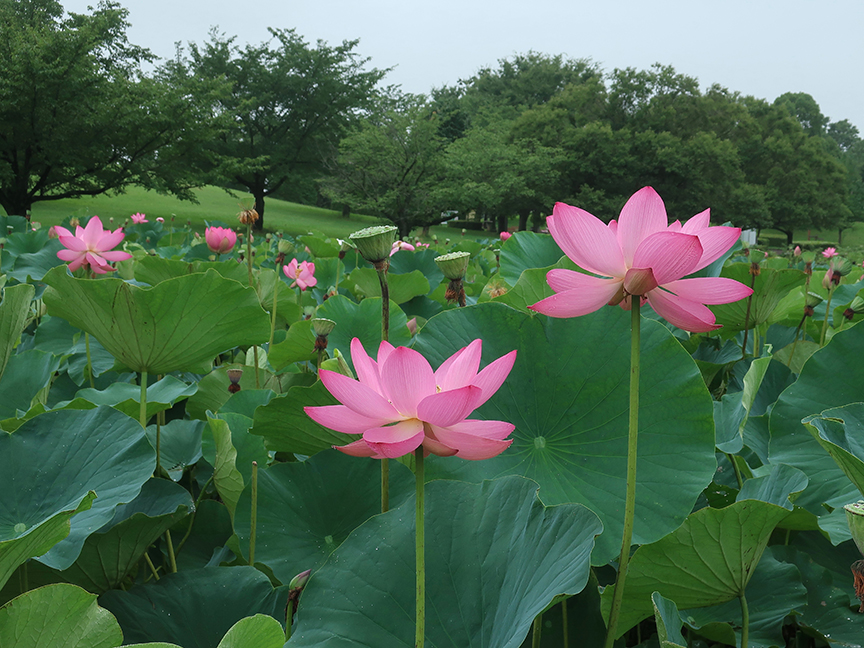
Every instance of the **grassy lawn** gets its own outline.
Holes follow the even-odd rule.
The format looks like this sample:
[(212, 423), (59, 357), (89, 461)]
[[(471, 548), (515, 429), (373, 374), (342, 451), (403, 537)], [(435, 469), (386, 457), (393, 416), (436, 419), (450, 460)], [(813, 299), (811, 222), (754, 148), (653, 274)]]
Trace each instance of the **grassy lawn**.
[[(60, 223), (68, 216), (82, 216), (99, 215), (107, 228), (110, 218), (114, 219), (114, 227), (120, 226), (132, 213), (144, 212), (151, 221), (160, 216), (168, 223), (173, 216), (178, 227), (191, 220), (193, 230), (204, 232), (205, 221), (220, 221), (233, 226), (241, 209), (251, 204), (251, 199), (245, 196), (238, 200), (217, 187), (204, 187), (195, 192), (199, 202), (196, 204), (131, 186), (126, 193), (115, 195), (104, 195), (37, 203), (33, 208), (31, 218), (47, 227)], [(345, 238), (356, 230), (385, 222), (374, 217), (353, 214), (348, 220), (341, 217), (341, 212), (269, 198), (266, 200), (265, 223), (267, 231), (281, 231), (293, 235), (316, 231), (332, 237)], [(430, 233), (442, 239), (460, 237), (460, 230), (446, 227), (432, 227)], [(418, 228), (412, 233), (419, 236)]]

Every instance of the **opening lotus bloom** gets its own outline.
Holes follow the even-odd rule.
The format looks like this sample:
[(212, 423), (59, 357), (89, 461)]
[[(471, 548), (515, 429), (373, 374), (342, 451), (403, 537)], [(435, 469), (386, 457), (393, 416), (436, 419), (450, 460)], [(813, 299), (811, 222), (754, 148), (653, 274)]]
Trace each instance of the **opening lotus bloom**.
[(211, 251), (217, 254), (223, 254), (231, 252), (237, 241), (237, 235), (231, 228), (215, 227), (208, 227), (205, 231), (205, 241)]
[(710, 209), (699, 213), (682, 225), (678, 220), (669, 225), (663, 200), (651, 187), (645, 187), (634, 194), (623, 208), (618, 221), (612, 221), (607, 225), (586, 211), (558, 202), (547, 222), (554, 239), (570, 259), (594, 276), (564, 269), (553, 269), (547, 275), (547, 283), (557, 293), (529, 307), (534, 310), (553, 317), (572, 317), (592, 313), (607, 304), (629, 309), (631, 296), (638, 296), (647, 301), (658, 314), (677, 327), (692, 332), (704, 332), (720, 328), (715, 322), (715, 316), (705, 305), (730, 303), (749, 296), (753, 290), (739, 282), (726, 278), (682, 278), (707, 266), (725, 253), (740, 237), (740, 228), (718, 226), (709, 227)]
[(105, 231), (99, 216), (95, 216), (90, 219), (85, 228), (77, 226), (75, 235), (59, 225), (54, 227), (60, 241), (67, 249), (58, 251), (57, 256), (62, 260), (69, 262), (69, 269), (74, 271), (83, 266), (88, 267), (96, 274), (104, 274), (115, 270), (108, 263), (132, 258), (132, 254), (122, 251), (111, 251), (125, 238), (121, 227), (113, 231)]
[(146, 215), (142, 213), (136, 213), (131, 215), (131, 219), (134, 224), (140, 224), (150, 222), (146, 219)]
[(467, 419), (471, 412), (484, 403), (495, 393), (509, 374), (516, 357), (515, 350), (499, 358), (478, 373), (482, 348), (481, 340), (475, 340), (449, 358), (434, 372), (426, 359), (417, 351), (404, 347), (395, 348), (387, 342), (381, 342), (376, 361), (368, 356), (357, 337), (351, 344), (351, 355), (358, 378), (354, 380), (336, 372), (321, 370), (319, 374), (325, 386), (341, 405), (304, 408), (306, 413), (321, 425), (339, 432), (362, 435), (362, 439), (335, 448), (349, 455), (378, 458), (396, 458), (412, 452), (422, 445), (425, 455), (456, 456), (470, 460), (486, 459), (499, 455), (513, 442), (506, 438), (515, 428), (508, 422)]
[(397, 252), (401, 250), (415, 251), (415, 246), (409, 243), (400, 240), (396, 240), (393, 244), (391, 249), (390, 256), (392, 256)]
[(823, 249), (822, 256), (825, 258), (831, 258), (838, 255), (836, 248), (832, 247), (829, 247), (824, 250)]
[(283, 267), (284, 274), (289, 278), (294, 280), (290, 287), (299, 286), (302, 291), (317, 284), (317, 280), (314, 276), (315, 267), (314, 263), (304, 261), (299, 263), (295, 257), (289, 264)]

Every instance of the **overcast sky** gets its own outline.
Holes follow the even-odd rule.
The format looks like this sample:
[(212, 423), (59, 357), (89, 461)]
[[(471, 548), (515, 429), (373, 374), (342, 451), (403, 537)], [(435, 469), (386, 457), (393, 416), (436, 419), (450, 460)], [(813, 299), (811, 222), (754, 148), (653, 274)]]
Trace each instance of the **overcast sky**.
[[(832, 121), (847, 119), (864, 132), (864, 87), (861, 80), (864, 63), (864, 0), (529, 0), (525, 1), (432, 0), (119, 0), (129, 10), (130, 40), (165, 58), (172, 56), (175, 42), (204, 42), (212, 25), (243, 43), (260, 43), (268, 38), (266, 27), (293, 28), (311, 44), (320, 38), (332, 45), (345, 40), (361, 40), (356, 50), (378, 68), (396, 67), (385, 79), (412, 93), (428, 93), (431, 88), (452, 84), (503, 58), (531, 50), (594, 60), (606, 71), (626, 67), (645, 69), (658, 62), (698, 79), (703, 89), (714, 83), (771, 101), (784, 92), (809, 92)], [(84, 12), (95, 0), (59, 0), (68, 11)]]

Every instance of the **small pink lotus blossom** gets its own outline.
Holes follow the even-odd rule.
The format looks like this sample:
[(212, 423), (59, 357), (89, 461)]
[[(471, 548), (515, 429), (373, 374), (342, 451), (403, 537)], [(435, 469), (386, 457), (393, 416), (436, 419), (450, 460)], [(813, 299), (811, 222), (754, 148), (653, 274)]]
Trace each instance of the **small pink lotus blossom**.
[(502, 231), (499, 236), (501, 241), (505, 241), (509, 239), (512, 235), (509, 231)]
[(824, 250), (823, 249), (822, 256), (825, 258), (831, 258), (835, 256), (838, 254), (835, 247), (829, 247)]
[(131, 219), (134, 224), (140, 224), (150, 222), (146, 219), (146, 215), (142, 213), (136, 213), (131, 215)]
[(392, 256), (397, 252), (401, 250), (415, 251), (415, 246), (409, 243), (400, 240), (396, 240), (392, 245), (390, 256)]
[(407, 321), (407, 327), (411, 336), (416, 335), (418, 328), (417, 323), (417, 319), (418, 318), (414, 317)]
[(647, 301), (658, 314), (677, 327), (693, 332), (704, 332), (720, 328), (715, 322), (715, 316), (704, 304), (723, 304), (737, 301), (752, 294), (750, 288), (732, 279), (710, 277), (682, 279), (687, 275), (707, 266), (729, 249), (740, 236), (740, 229), (731, 227), (709, 227), (710, 211), (706, 210), (694, 216), (683, 225), (677, 220), (669, 226), (662, 198), (650, 187), (645, 187), (634, 194), (625, 205), (618, 221), (613, 220), (607, 225), (586, 211), (558, 202), (547, 222), (554, 239), (572, 261), (595, 276), (564, 269), (553, 269), (547, 275), (547, 281), (556, 294), (528, 307), (552, 317), (574, 317), (594, 312), (606, 304), (630, 308), (630, 297), (636, 295)]
[(299, 286), (302, 291), (317, 285), (317, 279), (314, 277), (315, 267), (314, 263), (304, 261), (299, 263), (295, 257), (289, 264), (283, 267), (284, 274), (289, 278), (295, 280), (289, 287)]
[(478, 339), (455, 353), (434, 372), (426, 359), (417, 351), (404, 347), (395, 348), (386, 341), (381, 343), (376, 360), (369, 358), (358, 338), (351, 342), (351, 355), (358, 378), (354, 380), (336, 372), (321, 370), (319, 374), (325, 386), (342, 405), (303, 408), (305, 412), (321, 425), (345, 434), (362, 434), (362, 439), (335, 448), (349, 455), (378, 458), (396, 458), (412, 452), (422, 445), (425, 453), (476, 460), (497, 456), (513, 442), (506, 437), (514, 430), (514, 425), (503, 421), (466, 419), (470, 413), (485, 402), (497, 391), (511, 370), (516, 356), (515, 350), (499, 358), (478, 373), (483, 343)]
[(802, 253), (801, 247), (800, 246), (796, 246), (794, 249), (793, 254), (796, 257), (800, 257)]
[(215, 227), (208, 227), (205, 231), (205, 241), (210, 250), (217, 254), (223, 254), (231, 252), (237, 241), (237, 235), (231, 228)]
[(164, 218), (162, 217), (158, 217), (157, 216), (156, 221), (160, 223), (164, 223)]
[(125, 235), (120, 227), (112, 232), (103, 230), (102, 222), (98, 216), (93, 216), (84, 229), (76, 225), (76, 232), (74, 236), (66, 229), (60, 226), (54, 227), (60, 241), (67, 249), (58, 251), (57, 256), (62, 260), (69, 262), (69, 269), (73, 271), (83, 266), (88, 267), (96, 274), (104, 274), (115, 270), (109, 263), (133, 258), (131, 254), (123, 251), (112, 251), (123, 239)]

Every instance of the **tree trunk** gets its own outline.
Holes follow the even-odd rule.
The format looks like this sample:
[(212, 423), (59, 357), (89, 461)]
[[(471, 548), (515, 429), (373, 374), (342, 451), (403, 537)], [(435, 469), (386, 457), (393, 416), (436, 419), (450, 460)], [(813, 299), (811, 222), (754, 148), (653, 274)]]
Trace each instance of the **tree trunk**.
[(264, 204), (265, 193), (262, 191), (258, 192), (252, 192), (255, 200), (254, 209), (258, 214), (258, 218), (253, 227), (256, 230), (263, 230), (264, 224), (264, 216), (265, 202)]
[[(787, 239), (787, 246), (791, 246), (793, 242), (794, 231), (792, 230), (779, 230), (782, 232), (786, 235)], [(758, 236), (757, 238), (757, 244), (758, 242)]]
[(430, 236), (430, 225), (426, 225), (422, 228), (421, 235), (422, 237), (427, 238)]
[(497, 225), (497, 230), (499, 233), (508, 230), (508, 216), (503, 213), (499, 212), (498, 216), (496, 217)]
[(838, 228), (838, 247), (842, 245), (842, 240), (843, 228)]
[(29, 219), (28, 216), (32, 208), (33, 201), (26, 197), (12, 197), (11, 199), (5, 200), (0, 204), (3, 208), (8, 216), (22, 216)]
[(527, 227), (528, 220), (531, 212), (527, 209), (523, 209), (518, 212), (519, 217), (518, 226), (518, 231), (526, 231)]
[(350, 219), (351, 211), (351, 207), (347, 204), (343, 204), (342, 209), (342, 218), (346, 219)]

